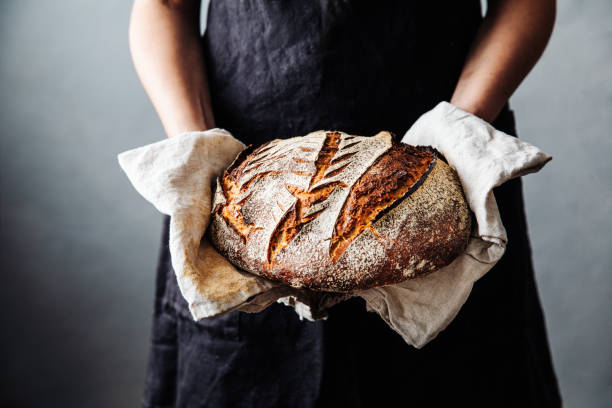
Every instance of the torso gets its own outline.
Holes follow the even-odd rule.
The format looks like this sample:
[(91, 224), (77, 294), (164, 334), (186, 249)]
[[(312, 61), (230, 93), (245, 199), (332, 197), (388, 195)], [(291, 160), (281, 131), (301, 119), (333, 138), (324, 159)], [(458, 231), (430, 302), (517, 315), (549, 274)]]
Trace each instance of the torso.
[[(510, 241), (504, 258), (476, 285), (465, 306), (448, 328), (420, 351), (409, 346), (376, 315), (366, 311), (363, 301), (355, 298), (331, 308), (329, 320), (313, 323), (299, 320), (291, 308), (276, 304), (257, 314), (237, 312), (193, 324), (169, 266), (167, 247), (163, 248), (161, 303), (178, 313), (174, 325), (164, 313), (157, 318), (153, 337), (175, 342), (176, 354), (168, 355), (168, 345), (153, 355), (151, 400), (164, 388), (175, 390), (177, 406), (281, 406), (302, 407), (325, 406), (447, 406), (559, 406), (559, 396), (550, 356), (532, 269), (519, 180), (513, 180), (494, 191)], [(468, 49), (481, 20), (479, 1), (407, 1), (379, 2), (351, 0), (212, 0), (203, 42), (216, 123), (246, 143), (256, 145), (272, 139), (303, 135), (318, 129), (339, 130), (358, 135), (373, 135), (385, 129), (401, 136), (420, 115), (451, 96)], [(508, 133), (514, 133), (513, 117), (506, 107), (495, 125)]]
[(374, 135), (383, 129), (402, 135), (418, 117), (440, 101), (449, 99), (457, 82), (465, 56), (481, 20), (480, 5), (478, 0), (433, 2), (395, 1), (377, 7), (370, 1), (289, 0), (279, 1), (213, 1), (210, 6), (206, 33), (203, 42), (211, 86), (212, 103), (217, 125), (226, 128), (246, 143), (259, 144), (271, 139), (303, 135), (316, 129), (339, 130), (358, 135)]

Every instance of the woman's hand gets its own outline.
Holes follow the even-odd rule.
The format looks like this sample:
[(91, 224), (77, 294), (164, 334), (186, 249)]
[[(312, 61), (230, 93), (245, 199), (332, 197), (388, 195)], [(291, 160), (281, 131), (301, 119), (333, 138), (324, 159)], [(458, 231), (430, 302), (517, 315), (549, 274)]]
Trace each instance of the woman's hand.
[(556, 13), (556, 0), (490, 0), (486, 15), (469, 52), (456, 88), (450, 102), (460, 108), (476, 115), (489, 122), (493, 121), (507, 101), (540, 57), (551, 35)]
[(215, 127), (210, 101), (209, 91), (203, 54), (201, 50), (199, 21), (201, 0), (135, 0), (132, 12), (129, 31), (130, 45), (133, 61), (140, 79), (156, 110), (169, 138), (186, 131), (200, 131)]

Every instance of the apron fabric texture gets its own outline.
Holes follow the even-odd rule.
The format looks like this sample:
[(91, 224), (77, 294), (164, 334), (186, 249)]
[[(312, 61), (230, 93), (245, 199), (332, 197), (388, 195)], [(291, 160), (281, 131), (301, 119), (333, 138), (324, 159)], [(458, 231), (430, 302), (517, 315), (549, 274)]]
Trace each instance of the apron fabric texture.
[[(521, 179), (515, 179), (494, 190), (510, 244), (500, 262), (478, 282), (456, 319), (421, 351), (410, 347), (375, 314), (367, 312), (363, 300), (357, 297), (332, 308), (328, 320), (315, 322), (300, 321), (293, 309), (276, 303), (256, 315), (237, 312), (194, 323), (178, 289), (168, 250), (168, 217), (165, 218), (158, 268), (150, 355), (142, 407), (311, 407), (450, 406), (560, 407), (560, 397), (550, 355), (541, 307), (536, 289), (523, 205)], [(481, 20), (480, 1), (417, 2), (401, 1), (378, 3), (362, 1), (287, 0), (211, 1), (203, 43), (216, 125), (229, 130), (238, 140), (256, 145), (272, 139), (302, 135), (318, 129), (335, 129), (358, 135), (371, 135), (387, 129), (401, 137), (419, 116), (451, 96), (472, 39)], [(508, 134), (516, 134), (513, 114), (506, 106), (493, 125)]]

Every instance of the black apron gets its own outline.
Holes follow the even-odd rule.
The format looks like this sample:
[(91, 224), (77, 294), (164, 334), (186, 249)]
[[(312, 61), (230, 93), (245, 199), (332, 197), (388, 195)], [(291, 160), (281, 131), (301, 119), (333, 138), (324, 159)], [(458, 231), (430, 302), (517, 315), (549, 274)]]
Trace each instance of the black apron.
[[(494, 190), (510, 243), (501, 261), (476, 284), (466, 304), (449, 327), (420, 351), (408, 345), (375, 314), (366, 312), (362, 299), (352, 299), (332, 308), (327, 321), (300, 321), (292, 308), (276, 304), (257, 314), (238, 312), (194, 323), (178, 290), (168, 251), (168, 219), (165, 223), (159, 262), (151, 347), (143, 407), (324, 407), (449, 406), (544, 407), (561, 405), (534, 278), (522, 200), (521, 180), (516, 179)], [(271, 139), (302, 135), (317, 129), (336, 129), (359, 135), (372, 135), (383, 129), (401, 136), (420, 115), (451, 96), (468, 49), (481, 20), (479, 1), (418, 2), (404, 1), (377, 3), (371, 1), (279, 0), (226, 1), (212, 0), (203, 42), (216, 125), (227, 129), (245, 143), (258, 144)], [(515, 134), (513, 114), (506, 106), (493, 125), (507, 133)]]

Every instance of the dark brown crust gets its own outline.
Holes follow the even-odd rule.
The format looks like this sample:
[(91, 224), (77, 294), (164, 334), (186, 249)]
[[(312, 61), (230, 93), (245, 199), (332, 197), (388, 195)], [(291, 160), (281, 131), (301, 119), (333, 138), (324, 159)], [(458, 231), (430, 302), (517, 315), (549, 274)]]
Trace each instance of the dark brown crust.
[(434, 158), (434, 153), (432, 149), (416, 147), (400, 143), (394, 143), (392, 147), (373, 164), (351, 188), (350, 192), (336, 223), (331, 241), (330, 254), (332, 259), (336, 260), (350, 244), (364, 229), (369, 228), (378, 236), (371, 224), (384, 212), (389, 209), (406, 195), (411, 193), (412, 189), (425, 175)]
[[(471, 215), (463, 196), (454, 195), (446, 195), (443, 207), (438, 206), (432, 197), (443, 197), (445, 193), (442, 189), (442, 184), (438, 182), (441, 178), (447, 179), (452, 178), (454, 185), (459, 186), (459, 181), (455, 173), (442, 160), (434, 162), (433, 175), (422, 179), (423, 186), (418, 186), (416, 191), (408, 197), (406, 201), (400, 201), (395, 210), (400, 213), (407, 209), (399, 206), (412, 207), (418, 207), (421, 211), (416, 211), (403, 219), (402, 239), (386, 240), (386, 261), (375, 276), (361, 273), (362, 280), (359, 285), (367, 287), (395, 284), (407, 279), (425, 275), (448, 265), (458, 256), (465, 251), (471, 232)], [(427, 260), (423, 265), (415, 267), (413, 274), (406, 276), (395, 269), (394, 265), (405, 264), (408, 258), (406, 254), (419, 260)], [(380, 231), (379, 235), (385, 235), (385, 227), (374, 222), (374, 227)]]
[[(379, 286), (393, 284), (431, 272), (447, 265), (465, 250), (470, 233), (471, 217), (457, 176), (447, 164), (437, 158), (437, 152), (429, 147), (414, 147), (393, 141), (390, 148), (379, 156), (352, 185), (336, 219), (331, 239), (322, 237), (313, 252), (294, 250), (302, 245), (313, 245), (313, 242), (296, 240), (300, 230), (319, 216), (317, 211), (306, 212), (310, 207), (326, 199), (337, 188), (348, 188), (343, 182), (313, 188), (330, 165), (338, 166), (324, 177), (342, 172), (342, 161), (350, 161), (350, 156), (334, 158), (338, 148), (338, 132), (327, 132), (325, 140), (315, 162), (310, 187), (304, 190), (288, 184), (284, 175), (294, 171), (282, 164), (280, 171), (264, 173), (262, 167), (257, 178), (266, 177), (271, 173), (296, 199), (294, 206), (286, 209), (283, 216), (271, 230), (267, 259), (255, 259), (249, 255), (249, 236), (259, 228), (248, 224), (243, 217), (241, 207), (249, 185), (258, 181), (248, 179), (251, 169), (259, 164), (252, 158), (274, 146), (266, 144), (242, 153), (224, 174), (221, 183), (225, 202), (217, 204), (213, 212), (210, 235), (214, 246), (239, 268), (294, 286), (334, 292), (353, 292)], [(273, 157), (299, 163), (308, 161), (296, 160), (284, 151)], [(343, 134), (345, 149), (353, 143), (352, 137)], [(297, 144), (295, 148), (307, 152), (316, 152), (311, 148)], [(284, 250), (290, 243), (294, 246), (293, 252)], [(262, 162), (273, 156), (259, 155)], [(239, 184), (243, 174), (247, 174), (241, 188)], [(258, 202), (265, 208), (273, 203)]]
[(310, 187), (314, 185), (324, 177), (325, 171), (331, 164), (332, 160), (338, 149), (338, 145), (341, 135), (337, 132), (328, 132), (324, 144), (315, 162), (315, 173), (310, 181), (308, 189), (301, 189), (295, 186), (287, 185), (287, 188), (297, 199), (294, 205), (285, 215), (281, 221), (277, 226), (271, 237), (267, 260), (269, 265), (273, 262), (276, 255), (292, 241), (304, 224), (308, 223), (318, 216), (320, 212), (308, 215), (305, 215), (311, 206), (328, 198), (338, 182), (324, 185), (311, 191)]

